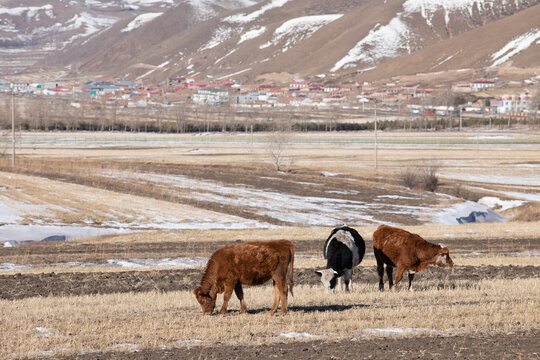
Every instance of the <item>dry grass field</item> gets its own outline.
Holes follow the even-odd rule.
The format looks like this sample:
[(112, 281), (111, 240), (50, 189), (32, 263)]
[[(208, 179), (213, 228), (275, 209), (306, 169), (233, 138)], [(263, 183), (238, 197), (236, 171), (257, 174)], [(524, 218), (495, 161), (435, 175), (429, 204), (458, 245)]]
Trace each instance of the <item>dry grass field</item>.
[[(540, 357), (540, 205), (540, 133), (491, 131), (464, 133), (380, 133), (377, 166), (375, 170), (372, 133), (295, 134), (289, 137), (282, 156), (284, 172), (276, 172), (271, 158), (270, 134), (234, 135), (50, 134), (22, 134), (16, 168), (8, 158), (0, 158), (0, 243), (8, 244), (0, 249), (0, 358), (124, 359), (215, 358), (423, 358), (536, 359)], [(270, 317), (271, 285), (244, 289), (249, 313), (241, 316), (239, 303), (233, 294), (227, 315), (203, 316), (192, 292), (199, 282), (207, 258), (219, 247), (239, 241), (283, 239), (292, 240), (296, 248), (294, 297), (289, 297), (289, 314)], [(395, 223), (436, 243), (445, 242), (456, 265), (451, 269), (430, 268), (416, 277), (414, 291), (406, 291), (404, 283), (394, 292), (379, 292), (371, 241), (372, 233), (380, 223)], [(352, 293), (325, 294), (313, 270), (325, 266), (321, 246), (332, 228), (345, 222), (355, 227), (367, 242), (366, 258), (355, 271)], [(466, 224), (436, 223), (448, 210), (465, 201), (473, 202), (486, 197), (498, 199), (491, 209), (507, 217), (506, 222)], [(399, 173), (408, 166), (426, 166), (436, 162), (440, 185), (435, 193), (404, 187)], [(68, 241), (41, 242), (39, 235), (59, 232), (68, 228)]]

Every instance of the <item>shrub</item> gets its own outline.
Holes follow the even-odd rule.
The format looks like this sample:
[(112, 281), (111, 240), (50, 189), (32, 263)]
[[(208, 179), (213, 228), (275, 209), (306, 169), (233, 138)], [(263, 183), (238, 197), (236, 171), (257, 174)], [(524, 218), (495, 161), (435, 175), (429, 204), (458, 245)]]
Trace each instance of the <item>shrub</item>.
[(403, 184), (411, 189), (414, 188), (434, 192), (437, 188), (439, 184), (438, 173), (439, 167), (440, 167), (438, 163), (434, 161), (422, 161), (418, 163), (403, 168), (400, 174), (400, 178)]

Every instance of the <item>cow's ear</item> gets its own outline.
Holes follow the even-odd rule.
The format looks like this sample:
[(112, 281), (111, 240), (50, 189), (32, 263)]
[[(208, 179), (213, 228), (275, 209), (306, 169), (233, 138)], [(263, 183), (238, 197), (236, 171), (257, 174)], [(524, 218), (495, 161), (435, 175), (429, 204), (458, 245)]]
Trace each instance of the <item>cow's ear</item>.
[(322, 277), (322, 272), (321, 271), (315, 270), (315, 273), (320, 277)]

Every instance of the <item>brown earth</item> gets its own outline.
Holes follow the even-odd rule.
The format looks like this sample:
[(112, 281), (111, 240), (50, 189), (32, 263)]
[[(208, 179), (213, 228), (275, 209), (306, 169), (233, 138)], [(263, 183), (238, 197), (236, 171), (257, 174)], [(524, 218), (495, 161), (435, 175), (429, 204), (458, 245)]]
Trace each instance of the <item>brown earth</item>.
[[(197, 286), (202, 275), (202, 269), (167, 269), (162, 270), (103, 272), (80, 272), (25, 274), (0, 275), (0, 299), (12, 300), (40, 296), (62, 296), (138, 292), (157, 291), (191, 291)], [(460, 280), (477, 281), (483, 279), (501, 278), (506, 279), (540, 277), (540, 266), (514, 266), (456, 266), (451, 270), (433, 267), (416, 276), (414, 286), (417, 290), (429, 286), (427, 282), (439, 281), (437, 287), (441, 289), (455, 286), (454, 282)], [(312, 269), (295, 269), (294, 278), (295, 285), (317, 285), (321, 282)], [(369, 268), (361, 267), (355, 271), (354, 281), (370, 283), (375, 286), (379, 283), (375, 267)]]
[(112, 359), (146, 359), (150, 360), (163, 359), (293, 359), (301, 360), (308, 359), (419, 359), (446, 359), (450, 360), (463, 359), (540, 359), (540, 346), (538, 340), (540, 336), (540, 329), (529, 333), (514, 333), (484, 336), (441, 337), (393, 338), (378, 338), (331, 342), (323, 341), (295, 342), (265, 345), (229, 346), (178, 348), (167, 350), (147, 350), (130, 353), (113, 352), (78, 355), (57, 358), (65, 360), (78, 359), (78, 360), (95, 359), (105, 360)]
[[(10, 248), (0, 247), (0, 263), (13, 263), (23, 265), (50, 265), (69, 262), (82, 262), (104, 263), (109, 259), (154, 259), (184, 257), (209, 257), (214, 251), (223, 246), (239, 241), (233, 238), (228, 241), (190, 241), (147, 243), (116, 243), (108, 242), (104, 236), (102, 242), (88, 243), (76, 241), (56, 242), (36, 242)], [(458, 239), (443, 239), (444, 244), (451, 250), (451, 254), (478, 252), (485, 254), (508, 254), (513, 252), (536, 251), (540, 248), (540, 238), (496, 238), (480, 240), (473, 240), (465, 238)], [(296, 254), (312, 255), (322, 257), (322, 248), (325, 238), (309, 240), (293, 241), (295, 248)], [(371, 239), (364, 239), (366, 244), (366, 253), (373, 252)], [(426, 237), (426, 239), (437, 242), (441, 240), (433, 240)]]
[[(17, 299), (39, 296), (60, 296), (132, 292), (192, 290), (198, 283), (202, 274), (202, 269), (187, 269), (139, 270), (127, 271), (121, 268), (111, 271), (87, 271), (83, 267), (67, 272), (24, 273), (0, 275), (0, 299)], [(34, 243), (11, 248), (0, 248), (0, 263), (13, 262), (19, 264), (48, 265), (67, 262), (89, 262), (104, 263), (108, 259), (153, 259), (183, 257), (209, 257), (214, 250), (235, 241), (191, 242), (181, 242), (118, 244), (111, 243), (89, 244), (70, 241), (57, 243)], [(422, 288), (423, 282), (444, 279), (438, 286), (453, 286), (452, 281), (463, 280), (477, 280), (489, 278), (517, 278), (540, 277), (540, 266), (460, 266), (459, 261), (452, 270), (431, 267), (417, 277), (414, 286)], [(455, 253), (466, 253), (484, 248), (486, 253), (505, 254), (516, 251), (537, 251), (540, 247), (540, 239), (501, 239), (480, 240), (452, 239), (445, 244)], [(308, 255), (321, 256), (321, 240), (316, 240), (294, 242), (297, 255)], [(319, 281), (312, 269), (297, 269), (295, 271), (295, 284), (316, 285)], [(376, 284), (378, 280), (374, 267), (359, 267), (354, 278), (358, 281)], [(367, 252), (372, 251), (371, 241), (366, 241)]]

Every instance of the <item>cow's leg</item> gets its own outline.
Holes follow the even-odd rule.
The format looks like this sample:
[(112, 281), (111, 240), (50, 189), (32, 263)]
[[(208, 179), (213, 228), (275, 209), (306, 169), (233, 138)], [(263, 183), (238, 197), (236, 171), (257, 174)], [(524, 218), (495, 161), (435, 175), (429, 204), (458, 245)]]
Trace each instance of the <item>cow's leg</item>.
[(409, 271), (408, 276), (409, 281), (409, 285), (408, 289), (411, 290), (412, 290), (412, 282), (414, 278), (415, 274), (413, 271)]
[(393, 277), (393, 267), (389, 265), (386, 265), (386, 271), (389, 283), (389, 287), (390, 289), (394, 286)]
[(396, 271), (396, 276), (392, 289), (400, 282), (403, 276), (404, 270), (405, 272), (405, 267), (400, 265), (398, 265), (397, 272)]
[[(270, 312), (272, 314), (274, 314), (277, 308), (279, 302), (281, 305), (280, 315), (284, 315), (287, 311), (287, 296), (288, 290), (286, 280), (286, 268), (285, 271), (279, 271), (273, 274), (274, 286), (274, 303)], [(280, 274), (285, 274), (285, 276), (280, 276)]]
[(352, 276), (353, 270), (351, 269), (347, 269), (344, 274), (345, 290), (348, 292), (352, 291)]
[(220, 311), (220, 314), (224, 314), (225, 313), (227, 309), (228, 303), (232, 295), (233, 289), (233, 287), (227, 284), (224, 288), (224, 299), (222, 307)]
[(384, 290), (384, 283), (383, 279), (384, 275), (384, 263), (382, 259), (378, 249), (374, 249), (377, 265), (377, 269), (379, 280), (379, 290), (382, 291)]
[(288, 286), (287, 288), (286, 278), (286, 277), (277, 283), (281, 283), (281, 286), (279, 287), (280, 291), (281, 307), (280, 314), (282, 315), (286, 314), (287, 310)]
[(274, 301), (270, 311), (270, 313), (272, 316), (275, 312), (277, 308), (279, 300), (279, 292), (276, 281), (274, 279), (273, 281), (274, 299)]
[(244, 296), (242, 286), (240, 282), (238, 282), (235, 287), (234, 290), (236, 294), (236, 295), (240, 301), (241, 307), (241, 313), (243, 314), (247, 312), (247, 308), (244, 300)]
[(343, 276), (341, 276), (337, 278), (337, 283), (335, 289), (337, 289), (339, 291), (343, 291)]

